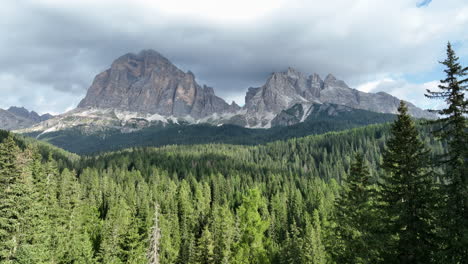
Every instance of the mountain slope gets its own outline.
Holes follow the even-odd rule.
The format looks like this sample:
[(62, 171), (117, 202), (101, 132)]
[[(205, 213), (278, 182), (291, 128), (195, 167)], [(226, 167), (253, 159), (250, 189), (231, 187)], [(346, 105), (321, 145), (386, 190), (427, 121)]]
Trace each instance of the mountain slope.
[(71, 128), (42, 134), (30, 133), (29, 135), (48, 142), (69, 151), (81, 154), (87, 154), (138, 146), (157, 146), (177, 144), (186, 145), (209, 143), (223, 143), (247, 145), (255, 145), (273, 141), (322, 133), (342, 130), (372, 124), (388, 122), (394, 120), (394, 115), (378, 113), (336, 105), (321, 105), (317, 104), (312, 107), (314, 109), (303, 122), (297, 122), (288, 126), (279, 126), (268, 129), (251, 129), (229, 124), (218, 126), (214, 126), (207, 124), (201, 124), (191, 125), (187, 123), (164, 123), (160, 122), (129, 133), (123, 133), (117, 128), (98, 131), (91, 131), (84, 126)]

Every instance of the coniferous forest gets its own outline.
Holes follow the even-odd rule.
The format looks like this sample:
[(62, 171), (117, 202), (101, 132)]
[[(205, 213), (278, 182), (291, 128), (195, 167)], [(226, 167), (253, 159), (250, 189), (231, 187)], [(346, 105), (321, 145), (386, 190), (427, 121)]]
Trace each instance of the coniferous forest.
[(6, 132), (0, 133), (0, 263), (188, 263), (207, 264), (214, 263), (425, 263), (468, 263), (468, 155), (467, 106), (468, 68), (460, 65), (449, 43), (444, 62), (446, 76), (438, 90), (428, 91), (426, 96), (447, 102), (445, 109), (435, 111), (443, 117), (434, 121), (413, 120), (409, 115), (405, 103), (401, 103), (397, 119), (393, 122), (251, 146), (216, 144), (132, 148), (90, 156), (78, 156), (35, 140)]

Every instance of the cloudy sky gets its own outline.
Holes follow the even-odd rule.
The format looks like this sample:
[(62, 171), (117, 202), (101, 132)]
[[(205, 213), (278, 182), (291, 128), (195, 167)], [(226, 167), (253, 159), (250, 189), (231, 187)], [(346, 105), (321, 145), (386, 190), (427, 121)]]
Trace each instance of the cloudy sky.
[(434, 102), (424, 100), (424, 89), (435, 87), (442, 76), (442, 68), (437, 62), (444, 59), (446, 42), (451, 40), (463, 64), (468, 66), (468, 1), (464, 0), (278, 0), (170, 0), (16, 0), (2, 2), (0, 12), (0, 109), (11, 105), (24, 106), (42, 113), (48, 112), (59, 113), (73, 108), (85, 94), (95, 75), (109, 67), (114, 59), (126, 53), (149, 49), (157, 50), (183, 70), (194, 72), (199, 83), (214, 86), (217, 95), (243, 105), (245, 92), (248, 86), (261, 86), (271, 72), (285, 70), (289, 65), (307, 74), (315, 72), (321, 75), (332, 73), (352, 87), (369, 92), (385, 91), (424, 108), (434, 106)]

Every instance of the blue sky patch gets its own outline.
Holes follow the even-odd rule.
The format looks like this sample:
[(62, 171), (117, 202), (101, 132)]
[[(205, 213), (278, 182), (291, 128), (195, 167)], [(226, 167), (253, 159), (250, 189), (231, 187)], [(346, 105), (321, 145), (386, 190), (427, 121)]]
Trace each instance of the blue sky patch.
[(419, 8), (424, 7), (429, 5), (432, 1), (433, 0), (421, 0), (415, 5)]

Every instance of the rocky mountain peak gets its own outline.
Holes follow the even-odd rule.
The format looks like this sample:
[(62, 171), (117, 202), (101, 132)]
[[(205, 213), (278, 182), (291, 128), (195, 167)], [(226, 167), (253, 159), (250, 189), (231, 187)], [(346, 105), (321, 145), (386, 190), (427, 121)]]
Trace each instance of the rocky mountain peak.
[(259, 87), (249, 87), (246, 94), (245, 99), (245, 103), (246, 105), (250, 103), (252, 98), (254, 97), (261, 88)]
[(52, 115), (48, 114), (40, 115), (36, 112), (34, 111), (30, 111), (23, 107), (20, 107), (12, 106), (7, 109), (8, 112), (12, 113), (17, 116), (31, 120), (35, 122), (39, 122), (44, 121), (53, 117)]
[(134, 53), (128, 53), (124, 55), (123, 55), (113, 62), (117, 64), (121, 63), (125, 63), (131, 60), (145, 61), (148, 65), (153, 64), (155, 65), (158, 64), (162, 65), (163, 64), (168, 64), (172, 65), (172, 63), (166, 58), (158, 52), (154, 50), (150, 49), (145, 49), (147, 50), (143, 50), (136, 54)]
[(309, 77), (311, 81), (311, 82), (316, 83), (322, 83), (323, 81), (320, 76), (316, 73), (314, 73)]
[(329, 88), (349, 88), (347, 84), (343, 81), (338, 79), (333, 75), (332, 74), (328, 74), (325, 79), (324, 82), (324, 89)]
[(31, 112), (26, 109), (27, 108), (21, 107), (12, 106), (7, 109), (7, 111), (8, 111), (15, 114), (19, 116), (26, 117), (30, 117), (28, 116), (32, 115), (30, 114), (39, 116), (38, 115), (36, 112), (32, 111)]
[(24, 128), (31, 126), (40, 122), (45, 121), (53, 117), (53, 116), (49, 114), (39, 115), (34, 111), (30, 111), (23, 107), (12, 106), (6, 110), (0, 109), (0, 129), (12, 130)]
[[(350, 88), (344, 81), (340, 80), (331, 74), (328, 74), (323, 81), (318, 74), (313, 74), (307, 77), (303, 74), (292, 68), (288, 68), (286, 71), (272, 74), (261, 88), (249, 88), (246, 95), (246, 117), (248, 126), (254, 127), (271, 125), (272, 118), (279, 114), (283, 110), (289, 109), (295, 105), (310, 104), (326, 104), (324, 103), (340, 105), (357, 109), (361, 109), (384, 113), (396, 113), (399, 102), (398, 99), (390, 95), (382, 93), (366, 93)], [(429, 113), (409, 104), (410, 113), (416, 117), (433, 118), (434, 116)]]
[(288, 67), (287, 71), (285, 72), (286, 76), (291, 78), (295, 78), (295, 79), (303, 77), (303, 74), (297, 70), (291, 67)]
[(336, 81), (337, 80), (335, 76), (330, 73), (330, 74), (327, 75), (324, 80), (325, 83), (331, 83)]
[(79, 103), (78, 108), (100, 108), (105, 109), (109, 108), (142, 113), (159, 114), (165, 116), (183, 117), (188, 116), (199, 118), (216, 113), (231, 111), (229, 105), (220, 98), (215, 96), (213, 89), (206, 86), (202, 87), (196, 83), (194, 74), (190, 71), (186, 73), (179, 69), (166, 58), (154, 50), (143, 50), (137, 54), (129, 53), (120, 57), (112, 63), (110, 68), (96, 76), (84, 99)]
[[(365, 93), (348, 87), (345, 82), (330, 74), (323, 79), (317, 74), (306, 75), (291, 67), (281, 72), (275, 72), (270, 75), (262, 87), (249, 87), (245, 97), (245, 104), (242, 108), (234, 102), (228, 104), (221, 98), (215, 95), (214, 89), (205, 85), (201, 86), (196, 81), (195, 75), (191, 71), (185, 72), (179, 69), (166, 58), (154, 50), (144, 50), (136, 54), (132, 53), (125, 54), (114, 61), (109, 68), (96, 76), (86, 95), (77, 108), (69, 113), (86, 122), (93, 113), (114, 113), (109, 119), (115, 118), (117, 112), (122, 118), (119, 122), (129, 116), (145, 117), (149, 120), (187, 120), (191, 122), (208, 122), (214, 124), (233, 123), (248, 127), (264, 128), (272, 126), (277, 121), (281, 123), (292, 115), (297, 122), (302, 122), (308, 115), (306, 110), (313, 104), (332, 104), (383, 113), (395, 113), (399, 103), (399, 99), (385, 93)], [(431, 114), (408, 103), (409, 112), (416, 117), (433, 118)], [(57, 126), (62, 127), (62, 123), (67, 122), (67, 114), (63, 114), (62, 119), (58, 117), (54, 119)], [(281, 118), (272, 123), (273, 120), (285, 110)], [(48, 124), (55, 123), (47, 121), (43, 127), (51, 128)], [(24, 108), (17, 111), (25, 113)]]
[(206, 94), (209, 95), (214, 96), (215, 94), (214, 89), (211, 87), (205, 86), (207, 85), (203, 85), (203, 89)]
[(110, 69), (112, 73), (112, 71), (123, 71), (127, 73), (129, 78), (136, 78), (150, 74), (154, 71), (170, 73), (175, 73), (179, 71), (170, 61), (159, 53), (153, 50), (143, 50), (137, 54), (132, 53), (128, 53), (120, 57), (113, 62)]

